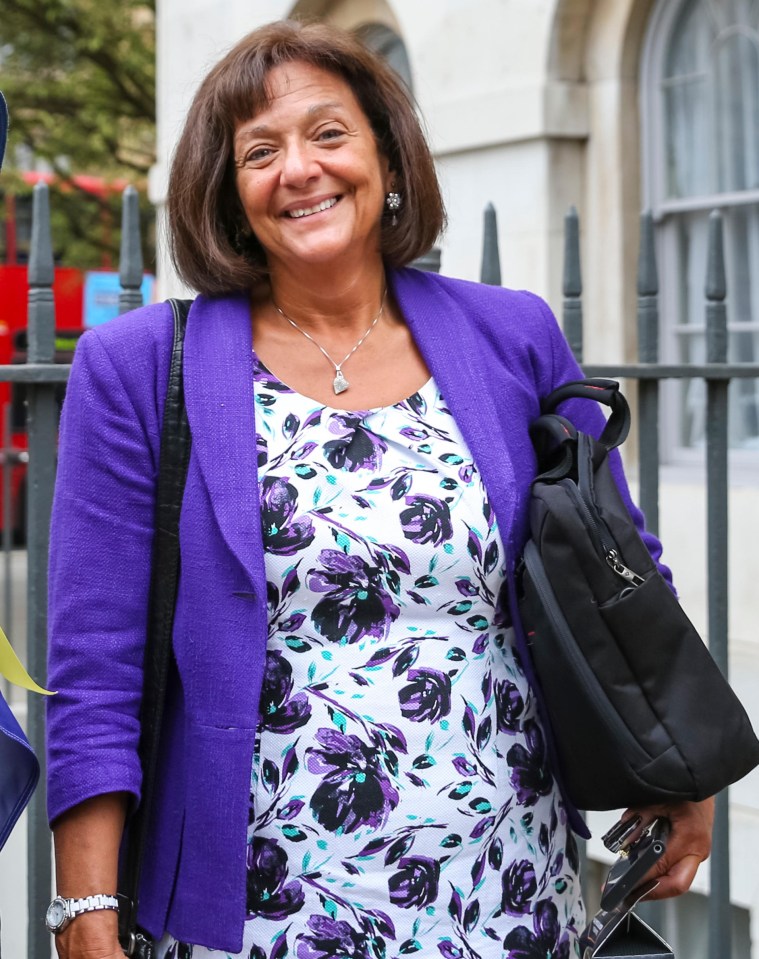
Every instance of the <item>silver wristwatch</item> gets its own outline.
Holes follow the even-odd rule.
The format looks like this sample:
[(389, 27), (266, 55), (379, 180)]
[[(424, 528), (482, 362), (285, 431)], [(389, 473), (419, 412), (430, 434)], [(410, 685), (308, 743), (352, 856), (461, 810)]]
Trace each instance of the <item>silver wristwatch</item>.
[(112, 895), (98, 894), (82, 898), (65, 898), (58, 896), (52, 900), (47, 910), (45, 918), (46, 926), (51, 933), (56, 934), (64, 930), (75, 917), (84, 913), (101, 910), (118, 910), (119, 904), (117, 897)]

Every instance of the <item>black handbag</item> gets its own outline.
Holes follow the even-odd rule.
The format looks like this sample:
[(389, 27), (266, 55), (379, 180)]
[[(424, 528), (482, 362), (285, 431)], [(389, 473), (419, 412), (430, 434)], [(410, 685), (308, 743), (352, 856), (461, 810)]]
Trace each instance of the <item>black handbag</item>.
[[(702, 801), (748, 773), (759, 761), (759, 744), (743, 708), (657, 568), (636, 529), (609, 469), (608, 453), (624, 441), (630, 426), (629, 408), (615, 380), (589, 379), (561, 386), (542, 403), (543, 414), (530, 429), (538, 460), (538, 475), (531, 488), (530, 534), (520, 566), (520, 614), (557, 752), (559, 771), (566, 793), (579, 809), (597, 810), (684, 800)], [(612, 411), (599, 440), (581, 432), (554, 410), (569, 397), (599, 401)]]
[(174, 335), (161, 437), (159, 469), (156, 492), (156, 527), (153, 551), (140, 723), (141, 729), (139, 752), (143, 776), (141, 802), (129, 819), (119, 886), (119, 941), (126, 955), (138, 959), (154, 959), (155, 948), (151, 938), (137, 926), (137, 915), (139, 880), (145, 852), (149, 814), (155, 790), (161, 727), (171, 655), (173, 622), (179, 573), (179, 519), (190, 453), (191, 439), (184, 401), (182, 374), (183, 344), (187, 317), (192, 300), (172, 300)]

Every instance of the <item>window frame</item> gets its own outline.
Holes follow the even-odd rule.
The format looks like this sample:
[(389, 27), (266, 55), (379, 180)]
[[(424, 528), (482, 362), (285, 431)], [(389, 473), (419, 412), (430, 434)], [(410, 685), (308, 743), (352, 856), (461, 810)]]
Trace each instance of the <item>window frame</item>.
[[(678, 322), (681, 300), (677, 282), (667, 282), (667, 277), (677, 277), (680, 273), (678, 237), (679, 215), (759, 206), (759, 189), (676, 197), (669, 197), (667, 178), (667, 121), (663, 91), (664, 69), (675, 25), (690, 0), (658, 0), (649, 19), (640, 63), (639, 90), (642, 158), (641, 162), (643, 207), (651, 211), (656, 228), (657, 257), (660, 281), (660, 359), (678, 363), (685, 330)], [(684, 381), (666, 380), (662, 387), (662, 420), (660, 430), (660, 444), (663, 462), (668, 465), (692, 467), (703, 464), (704, 447), (687, 447), (680, 444), (682, 404), (678, 394)], [(732, 466), (751, 468), (755, 476), (759, 457), (759, 450), (730, 448)], [(752, 332), (759, 328), (759, 315), (748, 325), (730, 323), (730, 290), (728, 286), (728, 332)], [(697, 336), (704, 331), (700, 324), (691, 324), (687, 332)], [(704, 282), (706, 278), (706, 265), (704, 261)]]

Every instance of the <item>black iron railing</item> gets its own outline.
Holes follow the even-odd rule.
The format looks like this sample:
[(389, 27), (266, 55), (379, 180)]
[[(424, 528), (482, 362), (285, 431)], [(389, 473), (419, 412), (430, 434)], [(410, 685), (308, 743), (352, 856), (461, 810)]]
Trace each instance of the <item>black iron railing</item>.
[[(638, 456), (640, 503), (651, 531), (659, 531), (659, 443), (660, 385), (667, 379), (700, 378), (706, 382), (706, 419), (708, 574), (708, 635), (710, 649), (721, 668), (727, 673), (728, 628), (727, 549), (728, 458), (727, 441), (728, 387), (738, 377), (759, 377), (759, 364), (727, 363), (726, 283), (722, 247), (722, 224), (719, 214), (713, 214), (710, 225), (709, 259), (705, 271), (705, 307), (707, 334), (707, 363), (696, 365), (660, 363), (658, 289), (652, 218), (644, 213), (641, 223), (641, 243), (638, 277), (638, 362), (613, 365), (585, 364), (588, 375), (628, 378), (636, 382), (640, 442)], [(29, 269), (29, 347), (26, 365), (0, 366), (0, 380), (26, 384), (28, 399), (28, 660), (30, 671), (38, 682), (46, 682), (46, 613), (48, 537), (54, 478), (57, 437), (56, 387), (67, 379), (71, 367), (54, 363), (55, 316), (52, 291), (53, 263), (47, 186), (35, 186), (32, 248)], [(51, 891), (51, 850), (46, 818), (44, 774), (30, 808), (28, 823), (28, 958), (35, 959), (49, 955), (49, 937), (42, 921)], [(710, 955), (730, 956), (729, 821), (728, 795), (719, 796), (711, 870)], [(566, 217), (563, 323), (565, 334), (579, 362), (583, 360), (582, 286), (578, 215), (573, 209)], [(142, 268), (136, 191), (125, 190), (122, 227), (120, 313), (141, 305)], [(501, 278), (495, 210), (490, 205), (485, 213), (481, 282), (500, 285)], [(39, 757), (44, 760), (44, 705), (40, 697), (29, 696), (27, 719), (29, 737)], [(416, 265), (429, 269), (439, 269), (439, 251), (435, 251)]]

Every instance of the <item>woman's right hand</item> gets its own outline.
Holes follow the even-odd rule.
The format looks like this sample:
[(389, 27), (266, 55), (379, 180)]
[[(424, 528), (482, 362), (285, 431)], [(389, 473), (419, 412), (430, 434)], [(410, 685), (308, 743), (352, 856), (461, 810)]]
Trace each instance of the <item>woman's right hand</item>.
[(59, 959), (124, 959), (124, 953), (119, 944), (117, 914), (113, 911), (106, 910), (79, 915), (60, 933), (54, 938)]

